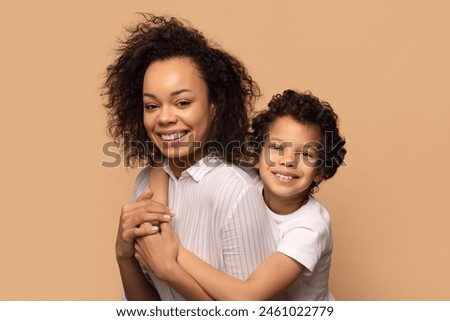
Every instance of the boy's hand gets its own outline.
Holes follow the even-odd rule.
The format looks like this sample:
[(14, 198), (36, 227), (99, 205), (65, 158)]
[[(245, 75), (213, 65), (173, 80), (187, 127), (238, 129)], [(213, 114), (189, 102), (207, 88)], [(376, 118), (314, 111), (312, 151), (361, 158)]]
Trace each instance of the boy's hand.
[(116, 240), (116, 255), (117, 259), (128, 259), (133, 257), (135, 253), (134, 246), (134, 241), (136, 237), (140, 237), (157, 233), (159, 229), (157, 225), (161, 222), (169, 222), (174, 214), (164, 205), (151, 199), (154, 193), (149, 189), (146, 189), (136, 201), (135, 203), (124, 205), (122, 208), (118, 232)]
[(156, 234), (137, 238), (135, 242), (135, 258), (148, 269), (153, 271), (157, 277), (163, 280), (167, 280), (170, 277), (172, 269), (176, 264), (180, 243), (178, 237), (170, 224), (165, 222), (160, 224), (160, 228), (161, 232)]

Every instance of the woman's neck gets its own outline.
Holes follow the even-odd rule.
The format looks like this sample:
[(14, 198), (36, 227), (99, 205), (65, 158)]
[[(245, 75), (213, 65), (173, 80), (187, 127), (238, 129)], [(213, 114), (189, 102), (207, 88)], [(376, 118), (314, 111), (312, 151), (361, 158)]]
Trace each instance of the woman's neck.
[(200, 160), (205, 156), (202, 150), (203, 149), (199, 149), (194, 152), (190, 154), (180, 158), (169, 158), (169, 165), (174, 175), (177, 179), (181, 176), (182, 172), (186, 170), (192, 166)]

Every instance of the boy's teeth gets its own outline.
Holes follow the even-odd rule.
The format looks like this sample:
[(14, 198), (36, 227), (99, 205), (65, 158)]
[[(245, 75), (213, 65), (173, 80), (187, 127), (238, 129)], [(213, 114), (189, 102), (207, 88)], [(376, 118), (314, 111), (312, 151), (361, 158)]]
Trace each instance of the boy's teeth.
[(287, 176), (280, 174), (275, 174), (282, 179), (288, 180), (292, 179), (292, 176)]
[(182, 137), (187, 133), (185, 132), (176, 132), (178, 133), (168, 134), (161, 134), (162, 139), (165, 140), (176, 140)]

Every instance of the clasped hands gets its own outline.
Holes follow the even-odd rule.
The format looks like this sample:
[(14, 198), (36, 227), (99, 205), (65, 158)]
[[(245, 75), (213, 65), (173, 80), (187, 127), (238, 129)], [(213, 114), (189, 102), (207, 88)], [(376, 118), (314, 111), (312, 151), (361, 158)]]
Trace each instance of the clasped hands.
[(158, 278), (163, 279), (166, 274), (170, 272), (171, 268), (176, 264), (176, 260), (180, 244), (177, 236), (170, 225), (170, 221), (175, 214), (164, 205), (152, 199), (153, 193), (151, 189), (147, 189), (140, 196), (135, 203), (124, 205), (122, 209), (118, 233), (116, 241), (116, 256), (118, 260), (128, 260), (137, 259), (143, 266), (152, 271)]

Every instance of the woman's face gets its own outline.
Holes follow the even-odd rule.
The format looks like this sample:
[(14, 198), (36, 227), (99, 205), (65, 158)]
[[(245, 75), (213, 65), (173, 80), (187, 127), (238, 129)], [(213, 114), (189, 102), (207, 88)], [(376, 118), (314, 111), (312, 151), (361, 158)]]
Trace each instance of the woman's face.
[(176, 171), (173, 166), (177, 167), (181, 171), (193, 165), (204, 156), (201, 148), (208, 137), (212, 124), (214, 113), (214, 107), (209, 103), (207, 86), (191, 59), (186, 57), (178, 57), (165, 60), (156, 61), (150, 64), (146, 71), (143, 84), (144, 124), (149, 137), (159, 149), (170, 161), (172, 170)]

